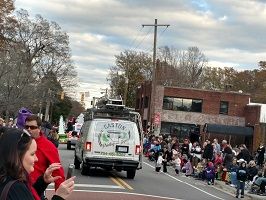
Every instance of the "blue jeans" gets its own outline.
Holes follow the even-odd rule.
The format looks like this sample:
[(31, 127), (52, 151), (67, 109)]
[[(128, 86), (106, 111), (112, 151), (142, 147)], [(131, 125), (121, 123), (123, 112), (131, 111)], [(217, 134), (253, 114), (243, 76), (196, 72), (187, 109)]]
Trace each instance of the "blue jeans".
[(231, 184), (232, 184), (236, 186), (237, 186), (238, 182), (236, 172), (231, 172)]
[(239, 190), (241, 190), (241, 196), (244, 196), (244, 194), (245, 182), (243, 181), (239, 181), (238, 179), (237, 188), (236, 196), (239, 196)]

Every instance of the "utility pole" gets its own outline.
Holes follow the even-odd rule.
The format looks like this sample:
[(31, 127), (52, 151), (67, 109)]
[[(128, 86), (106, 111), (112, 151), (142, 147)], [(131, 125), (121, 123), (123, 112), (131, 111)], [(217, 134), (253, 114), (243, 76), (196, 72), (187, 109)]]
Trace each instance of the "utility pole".
[(157, 27), (160, 26), (164, 26), (168, 27), (171, 25), (167, 24), (157, 24), (157, 19), (155, 19), (155, 23), (153, 24), (144, 24), (141, 26), (154, 26), (154, 36), (153, 53), (153, 64), (152, 75), (151, 96), (149, 110), (149, 120), (151, 123), (151, 127), (153, 123), (154, 125), (154, 121), (151, 120), (154, 118), (154, 112), (155, 92), (156, 82), (155, 78), (156, 68), (156, 57), (157, 39)]

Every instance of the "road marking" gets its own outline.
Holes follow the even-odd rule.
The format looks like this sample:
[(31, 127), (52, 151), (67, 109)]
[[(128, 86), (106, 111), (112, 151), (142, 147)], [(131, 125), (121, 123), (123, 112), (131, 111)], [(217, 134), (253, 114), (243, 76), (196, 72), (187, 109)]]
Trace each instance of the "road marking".
[[(190, 186), (208, 195), (221, 200), (225, 200), (225, 199), (218, 197), (203, 190), (199, 188), (198, 188), (195, 186), (191, 184), (190, 184), (178, 179), (178, 178), (172, 176), (166, 173), (164, 173), (165, 175), (177, 181)], [(151, 165), (145, 162), (142, 162), (145, 164), (154, 169), (154, 166)]]
[[(79, 187), (90, 188), (104, 188), (119, 189), (125, 189), (121, 184), (119, 185), (120, 184), (114, 185), (104, 185), (88, 184), (79, 184), (75, 183), (75, 187)], [(52, 185), (51, 183), (48, 187), (49, 189), (47, 190), (53, 189), (54, 187), (53, 183)]]
[(130, 190), (134, 190), (131, 186), (126, 183), (125, 181), (118, 177), (115, 178), (124, 186), (128, 189)]
[(119, 177), (114, 173), (112, 172), (110, 173), (114, 176), (112, 177), (108, 177), (111, 178), (113, 182), (114, 182), (118, 185), (123, 187), (125, 189), (126, 188), (130, 190), (134, 190), (132, 187)]
[(112, 181), (120, 187), (124, 189), (126, 188), (121, 184), (123, 183), (120, 183), (117, 179), (113, 177), (109, 177)]
[[(86, 190), (76, 190), (75, 188), (74, 192), (82, 192), (93, 193), (91, 192), (96, 193), (103, 193), (118, 194), (125, 194), (129, 195), (144, 196), (158, 198), (170, 200), (183, 200), (185, 199), (180, 199), (168, 197), (161, 196), (151, 195), (146, 194), (134, 193), (123, 192), (107, 191), (102, 191)], [(53, 191), (54, 191), (54, 189), (48, 189), (46, 190)]]

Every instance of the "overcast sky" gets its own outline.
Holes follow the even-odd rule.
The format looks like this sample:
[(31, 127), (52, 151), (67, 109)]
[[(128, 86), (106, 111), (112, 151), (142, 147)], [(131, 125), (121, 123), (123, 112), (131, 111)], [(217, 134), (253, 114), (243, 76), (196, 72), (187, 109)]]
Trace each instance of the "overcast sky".
[(15, 0), (16, 9), (22, 8), (27, 10), (32, 17), (39, 14), (48, 20), (57, 22), (63, 30), (67, 32), (70, 38), (70, 46), (72, 50), (72, 58), (78, 71), (79, 83), (78, 92), (90, 92), (90, 97), (86, 99), (89, 102), (93, 96), (101, 96), (100, 92), (108, 86), (106, 79), (110, 66), (114, 65), (114, 56), (126, 50), (137, 50), (148, 52), (152, 54), (153, 42), (153, 27), (142, 27), (142, 24), (154, 24), (154, 20), (158, 18), (158, 24), (169, 24), (169, 28), (162, 27), (158, 27), (158, 34), (157, 43), (158, 47), (163, 46), (171, 46), (181, 50), (184, 50), (192, 46), (197, 46), (205, 55), (208, 59), (210, 66), (225, 67), (233, 67), (240, 70), (258, 68), (258, 62), (266, 59), (266, 3), (262, 0)]

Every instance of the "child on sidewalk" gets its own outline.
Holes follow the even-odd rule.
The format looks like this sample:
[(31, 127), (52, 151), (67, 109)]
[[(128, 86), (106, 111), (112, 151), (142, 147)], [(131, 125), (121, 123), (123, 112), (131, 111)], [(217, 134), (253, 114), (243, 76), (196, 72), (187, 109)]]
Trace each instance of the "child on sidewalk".
[(185, 174), (185, 176), (189, 176), (192, 175), (193, 171), (193, 169), (190, 161), (186, 155), (183, 155), (184, 166), (182, 168), (182, 172), (186, 173)]
[(155, 168), (156, 172), (160, 172), (163, 160), (162, 154), (160, 151), (158, 158), (156, 162)]
[(208, 165), (206, 169), (206, 177), (208, 185), (212, 184), (213, 185), (214, 185), (215, 173), (215, 169), (214, 165), (211, 161), (207, 163), (209, 164)]
[(173, 157), (173, 165), (177, 176), (178, 174), (179, 176), (179, 173), (181, 169), (181, 160), (178, 154), (174, 154)]
[(240, 190), (241, 192), (241, 198), (244, 198), (244, 194), (245, 182), (247, 179), (247, 172), (246, 163), (244, 159), (241, 159), (237, 162), (241, 163), (238, 165), (240, 165), (236, 173), (238, 182), (237, 185), (236, 198), (238, 198)]

